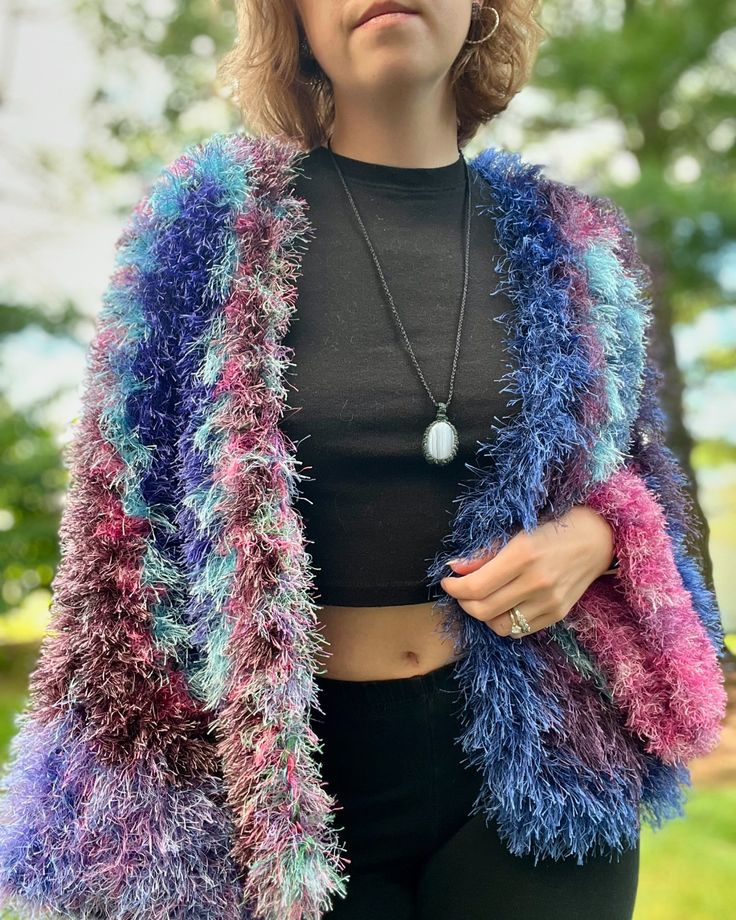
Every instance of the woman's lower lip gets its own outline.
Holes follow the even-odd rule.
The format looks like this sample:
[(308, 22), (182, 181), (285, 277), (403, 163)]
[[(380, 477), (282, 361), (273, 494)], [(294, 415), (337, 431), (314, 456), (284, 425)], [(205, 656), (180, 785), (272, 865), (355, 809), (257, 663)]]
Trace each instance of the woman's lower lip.
[(398, 22), (418, 15), (417, 13), (409, 12), (391, 12), (380, 14), (369, 19), (356, 28), (374, 27), (392, 22)]

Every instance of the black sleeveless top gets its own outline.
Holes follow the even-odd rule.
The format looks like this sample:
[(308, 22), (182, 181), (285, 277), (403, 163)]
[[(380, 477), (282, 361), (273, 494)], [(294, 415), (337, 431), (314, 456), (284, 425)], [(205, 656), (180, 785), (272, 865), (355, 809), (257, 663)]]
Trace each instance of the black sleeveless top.
[[(315, 575), (316, 601), (319, 605), (378, 606), (422, 603), (437, 597), (426, 584), (426, 571), (448, 533), (455, 499), (474, 475), (465, 465), (474, 461), (479, 442), (492, 439), (493, 426), (516, 411), (498, 380), (509, 368), (501, 349), (503, 326), (493, 319), (512, 307), (504, 295), (493, 294), (499, 280), (494, 268), (501, 254), (494, 236), (491, 217), (476, 210), (488, 201), (489, 187), (471, 172), (471, 226), (467, 299), (453, 395), (447, 411), (460, 436), (460, 448), (453, 461), (443, 466), (427, 463), (421, 448), (423, 432), (437, 414), (412, 362), (366, 242), (326, 146), (317, 147), (301, 158), (293, 190), (308, 202), (308, 216), (316, 232), (303, 243), (296, 309), (283, 343), (293, 350), (285, 379), (289, 391), (281, 428), (295, 444), (300, 480), (297, 507), (304, 521), (306, 545)], [(442, 167), (400, 167), (371, 163), (335, 154), (369, 235), (416, 358), (436, 402), (447, 402), (462, 294), (466, 168), (461, 158)]]

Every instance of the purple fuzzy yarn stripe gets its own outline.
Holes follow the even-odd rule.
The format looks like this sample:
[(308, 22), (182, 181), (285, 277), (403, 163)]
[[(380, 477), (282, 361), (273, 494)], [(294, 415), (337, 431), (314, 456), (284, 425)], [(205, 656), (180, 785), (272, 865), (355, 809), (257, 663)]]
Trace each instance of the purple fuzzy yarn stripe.
[(612, 579), (600, 579), (593, 583), (566, 618), (608, 675), (615, 698), (626, 716), (627, 725), (645, 740), (647, 750), (657, 754), (664, 762), (683, 762), (711, 751), (716, 746), (726, 705), (723, 673), (676, 566), (663, 512), (636, 470), (626, 467), (592, 489), (587, 503), (605, 518), (613, 529), (615, 546), (621, 565), (620, 574)]
[[(581, 402), (586, 399), (595, 376), (581, 341), (571, 303), (571, 276), (560, 267), (569, 265), (575, 250), (562, 237), (540, 186), (540, 166), (524, 163), (517, 154), (489, 147), (468, 163), (490, 187), (490, 204), (479, 212), (493, 222), (496, 239), (502, 254), (495, 267), (499, 280), (498, 289), (504, 292), (514, 307), (498, 320), (503, 323), (503, 343), (511, 369), (503, 378), (512, 400), (521, 399), (520, 408), (507, 423), (494, 430), (488, 442), (479, 446), (474, 477), (458, 500), (447, 543), (466, 557), (491, 545), (505, 543), (518, 528), (536, 528), (540, 515), (565, 513), (576, 497), (558, 474), (570, 457), (590, 444), (591, 435), (579, 421)], [(453, 554), (440, 552), (428, 572), (434, 584), (446, 574), (445, 561)]]
[(0, 893), (3, 905), (32, 920), (50, 917), (104, 920), (251, 920), (251, 915), (242, 908), (242, 884), (229, 854), (231, 825), (220, 778), (211, 774), (172, 786), (164, 764), (153, 752), (129, 765), (102, 765), (89, 745), (79, 739), (85, 734), (78, 715), (70, 711), (43, 725), (22, 716), (11, 749), (12, 766), (3, 777), (3, 787), (11, 789), (15, 808), (3, 815), (3, 846), (0, 852)]

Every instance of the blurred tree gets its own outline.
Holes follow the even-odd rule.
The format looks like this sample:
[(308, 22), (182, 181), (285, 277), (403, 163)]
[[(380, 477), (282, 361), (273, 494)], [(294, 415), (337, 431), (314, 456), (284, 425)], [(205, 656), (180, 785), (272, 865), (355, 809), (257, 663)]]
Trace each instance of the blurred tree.
[[(672, 332), (673, 322), (690, 323), (702, 312), (730, 306), (733, 292), (724, 291), (721, 271), (736, 235), (736, 1), (728, 0), (556, 0), (544, 6), (541, 20), (550, 34), (539, 56), (532, 84), (548, 98), (537, 115), (523, 123), (528, 138), (546, 138), (554, 134), (600, 128), (601, 143), (590, 147), (588, 171), (577, 183), (614, 198), (623, 207), (637, 234), (640, 250), (653, 272), (657, 356), (667, 380), (663, 398), (670, 422), (670, 443), (690, 476), (694, 497), (697, 487), (691, 464), (692, 440), (683, 422), (682, 399), (683, 384), (677, 364)], [(736, 444), (724, 437), (708, 454), (712, 461), (736, 459)], [(712, 584), (711, 562), (707, 550), (708, 525), (697, 502), (704, 538), (696, 548)], [(732, 374), (736, 372), (736, 353), (723, 348), (711, 359)]]
[(111, 172), (129, 171), (144, 180), (158, 171), (162, 162), (174, 158), (184, 146), (216, 130), (229, 131), (241, 127), (238, 112), (227, 102), (228, 88), (215, 84), (217, 60), (234, 38), (235, 18), (231, 2), (224, 0), (219, 9), (212, 0), (195, 0), (184, 5), (168, 0), (111, 3), (98, 0), (74, 0), (76, 10), (98, 51), (101, 63), (98, 86), (90, 86), (90, 135), (87, 155), (92, 177), (108, 178)]

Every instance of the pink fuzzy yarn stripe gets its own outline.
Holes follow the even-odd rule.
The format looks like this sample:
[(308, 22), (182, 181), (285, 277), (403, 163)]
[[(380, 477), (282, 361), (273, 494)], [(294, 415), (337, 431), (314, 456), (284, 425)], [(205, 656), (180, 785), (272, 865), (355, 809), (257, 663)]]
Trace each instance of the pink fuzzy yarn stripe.
[(609, 677), (614, 697), (624, 712), (629, 727), (644, 737), (647, 749), (668, 763), (683, 762), (711, 751), (717, 743), (726, 706), (724, 675), (677, 568), (663, 510), (638, 471), (627, 465), (606, 480), (595, 485), (585, 502), (603, 516), (614, 529), (615, 548), (620, 562), (620, 575), (596, 579), (565, 618)]

